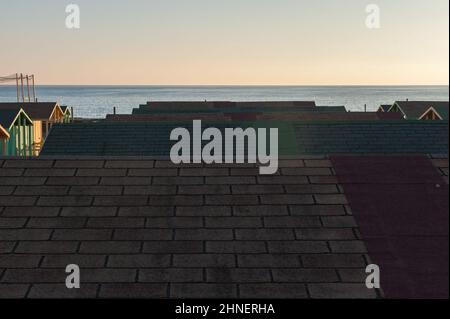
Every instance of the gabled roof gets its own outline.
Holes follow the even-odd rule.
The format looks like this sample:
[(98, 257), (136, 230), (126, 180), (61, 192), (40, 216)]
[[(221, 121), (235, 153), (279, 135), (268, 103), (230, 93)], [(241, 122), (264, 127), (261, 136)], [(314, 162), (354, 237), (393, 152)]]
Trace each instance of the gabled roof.
[(424, 112), (423, 115), (421, 115), (419, 119), (424, 119), (429, 112), (434, 112), (438, 118), (439, 118), (442, 120), (448, 120), (449, 118), (449, 109), (447, 104), (447, 106), (443, 105), (438, 105), (434, 107), (431, 107)]
[(30, 124), (33, 122), (30, 118), (22, 108), (17, 108), (15, 107), (7, 108), (4, 104), (2, 108), (0, 104), (0, 124), (4, 129), (9, 130), (12, 126), (20, 114), (23, 114)]
[(388, 112), (389, 110), (392, 106), (391, 104), (387, 105), (380, 105), (379, 109), (378, 107), (378, 112)]
[(31, 119), (36, 120), (49, 120), (52, 116), (56, 109), (59, 109), (63, 114), (63, 112), (57, 102), (48, 102), (28, 103), (24, 103), (20, 102), (20, 103), (15, 102), (13, 103), (0, 103), (0, 109), (5, 108), (14, 108), (18, 109), (21, 108), (28, 114)]
[(407, 119), (418, 119), (431, 107), (449, 107), (449, 101), (412, 101), (396, 101), (392, 107), (388, 110), (391, 111), (396, 105)]
[(71, 111), (70, 107), (69, 107), (65, 105), (64, 106), (60, 106), (61, 109), (64, 114), (65, 114), (69, 113), (69, 115)]

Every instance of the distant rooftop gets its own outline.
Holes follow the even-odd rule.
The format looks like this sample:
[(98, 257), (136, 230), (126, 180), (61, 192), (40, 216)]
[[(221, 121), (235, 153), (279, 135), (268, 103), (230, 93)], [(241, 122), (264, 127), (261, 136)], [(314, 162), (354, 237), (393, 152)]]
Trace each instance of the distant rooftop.
[[(233, 122), (232, 127), (278, 127), (280, 131), (280, 153), (285, 155), (292, 154), (308, 154), (325, 153), (329, 154), (344, 153), (448, 153), (448, 121), (435, 122), (413, 121), (403, 121), (301, 121)], [(193, 122), (112, 122), (77, 124), (54, 125), (41, 153), (43, 155), (90, 155), (113, 156), (117, 155), (146, 156), (168, 156), (173, 143), (168, 139), (173, 128), (184, 127), (191, 130)], [(213, 126), (223, 130), (231, 125), (223, 122), (203, 122), (203, 128)]]

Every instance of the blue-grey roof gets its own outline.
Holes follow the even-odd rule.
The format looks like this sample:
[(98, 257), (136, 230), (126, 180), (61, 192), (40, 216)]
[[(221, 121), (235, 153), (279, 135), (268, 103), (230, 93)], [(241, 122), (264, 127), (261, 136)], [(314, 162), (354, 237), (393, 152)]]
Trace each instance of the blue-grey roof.
[[(280, 153), (289, 154), (299, 154), (372, 153), (433, 153), (437, 154), (448, 153), (448, 121), (432, 122), (410, 121), (369, 121), (335, 122), (324, 121), (320, 122), (301, 121), (297, 122), (273, 122), (256, 124), (252, 122), (232, 123), (213, 123), (208, 126), (213, 126), (223, 130), (227, 127), (240, 127), (244, 128), (256, 125), (260, 127), (279, 127)], [(168, 156), (173, 142), (168, 139), (173, 128), (180, 127), (192, 128), (192, 122), (175, 123), (109, 122), (107, 123), (93, 123), (54, 125), (41, 153), (43, 155), (80, 155), (117, 156), (121, 155), (142, 156)], [(203, 128), (207, 127), (207, 123), (203, 123)]]

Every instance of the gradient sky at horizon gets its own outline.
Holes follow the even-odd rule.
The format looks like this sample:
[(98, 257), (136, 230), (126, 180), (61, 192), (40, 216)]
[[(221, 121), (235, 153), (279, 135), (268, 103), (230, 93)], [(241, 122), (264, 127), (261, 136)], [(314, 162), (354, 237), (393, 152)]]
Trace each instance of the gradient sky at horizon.
[[(20, 72), (36, 74), (38, 84), (87, 84), (248, 85), (448, 85), (449, 73), (449, 0), (195, 0), (73, 0), (69, 1), (53, 0), (0, 0), (0, 76)], [(65, 26), (65, 6), (70, 3), (77, 3), (81, 10), (81, 30), (68, 30)], [(381, 29), (368, 29), (365, 24), (367, 4), (378, 4), (381, 10)]]

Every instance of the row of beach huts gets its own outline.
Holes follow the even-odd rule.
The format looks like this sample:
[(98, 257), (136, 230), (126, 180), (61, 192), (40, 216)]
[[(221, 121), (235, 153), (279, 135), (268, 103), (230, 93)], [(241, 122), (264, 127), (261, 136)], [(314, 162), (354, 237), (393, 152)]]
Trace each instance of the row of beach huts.
[(68, 123), (73, 120), (72, 113), (72, 109), (66, 106), (61, 106), (55, 102), (51, 102), (21, 103), (16, 102), (12, 103), (0, 103), (0, 154), (6, 156), (15, 156), (26, 157), (38, 155), (47, 137), (50, 133), (52, 126), (56, 123)]
[[(398, 101), (390, 105), (381, 105), (376, 112), (350, 112), (343, 106), (319, 106), (313, 101), (236, 102), (226, 101), (176, 102), (148, 102), (134, 109), (131, 114), (110, 114), (102, 121), (109, 122), (155, 122), (188, 121), (196, 120), (225, 122), (232, 121), (371, 121), (386, 120), (423, 120), (448, 121), (448, 114), (449, 102), (431, 101), (410, 101)], [(72, 108), (54, 102), (16, 103), (0, 103), (0, 155), (25, 157), (38, 156), (54, 124), (70, 123), (74, 121)], [(89, 123), (88, 118), (82, 122)]]

